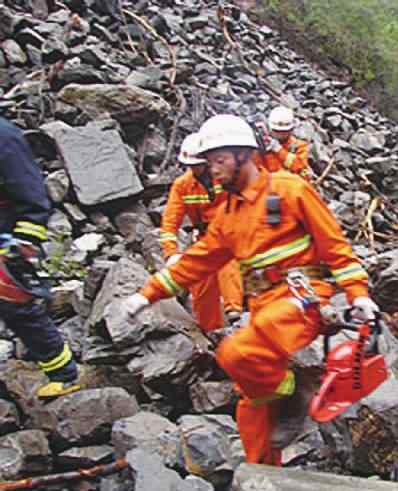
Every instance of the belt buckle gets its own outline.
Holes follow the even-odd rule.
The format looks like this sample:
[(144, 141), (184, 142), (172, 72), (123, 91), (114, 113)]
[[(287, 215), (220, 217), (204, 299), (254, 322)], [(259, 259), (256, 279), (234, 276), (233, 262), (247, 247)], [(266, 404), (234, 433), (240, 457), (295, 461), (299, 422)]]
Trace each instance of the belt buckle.
[(250, 296), (257, 296), (258, 293), (261, 287), (261, 285), (264, 279), (263, 276), (263, 272), (262, 270), (254, 269), (249, 272), (246, 280), (247, 292)]
[(286, 280), (289, 288), (295, 297), (305, 302), (306, 306), (307, 305), (319, 304), (319, 298), (312, 287), (309, 279), (303, 271), (299, 269), (293, 269), (288, 272)]
[(309, 284), (309, 282), (307, 276), (299, 269), (292, 269), (288, 271), (286, 279), (288, 285), (297, 288), (301, 287), (306, 288), (308, 288)]

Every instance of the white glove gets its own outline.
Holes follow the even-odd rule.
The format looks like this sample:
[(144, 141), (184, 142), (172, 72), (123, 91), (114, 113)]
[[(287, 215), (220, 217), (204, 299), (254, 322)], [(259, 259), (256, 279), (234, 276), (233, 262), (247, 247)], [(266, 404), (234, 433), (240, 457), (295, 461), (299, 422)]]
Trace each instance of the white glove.
[(168, 258), (166, 262), (166, 266), (169, 268), (179, 261), (182, 257), (182, 254), (177, 254), (179, 253), (175, 254), (174, 254)]
[(380, 311), (379, 307), (377, 305), (371, 298), (367, 297), (358, 297), (354, 299), (352, 305), (355, 309), (354, 316), (360, 320), (365, 322), (371, 320), (375, 320), (375, 314)]
[(170, 267), (177, 263), (182, 256), (182, 254), (180, 253), (176, 253), (169, 257), (166, 262), (166, 267)]
[(266, 151), (269, 152), (275, 152), (275, 153), (279, 152), (282, 148), (282, 146), (279, 141), (275, 138), (271, 138), (270, 142), (267, 144)]
[(134, 295), (128, 297), (124, 300), (123, 305), (129, 317), (134, 317), (145, 308), (149, 306), (150, 304), (149, 300), (144, 296), (136, 292)]
[(207, 333), (206, 335), (207, 339), (209, 339), (213, 346), (213, 348), (216, 348), (223, 339), (231, 335), (238, 330), (239, 326), (233, 325), (235, 326), (230, 326), (222, 328), (216, 329)]
[(236, 311), (232, 310), (234, 311), (229, 311), (225, 313), (225, 315), (227, 319), (230, 326), (236, 327), (240, 326), (240, 322), (242, 314), (240, 311)]

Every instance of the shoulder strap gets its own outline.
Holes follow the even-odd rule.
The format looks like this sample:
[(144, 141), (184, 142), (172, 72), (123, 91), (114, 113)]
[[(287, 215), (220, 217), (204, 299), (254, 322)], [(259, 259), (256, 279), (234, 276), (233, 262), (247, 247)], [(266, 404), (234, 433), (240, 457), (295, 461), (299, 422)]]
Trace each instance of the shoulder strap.
[(281, 223), (281, 198), (279, 194), (272, 191), (272, 173), (269, 173), (268, 186), (268, 190), (265, 203), (266, 211), (266, 223), (270, 225), (276, 226)]

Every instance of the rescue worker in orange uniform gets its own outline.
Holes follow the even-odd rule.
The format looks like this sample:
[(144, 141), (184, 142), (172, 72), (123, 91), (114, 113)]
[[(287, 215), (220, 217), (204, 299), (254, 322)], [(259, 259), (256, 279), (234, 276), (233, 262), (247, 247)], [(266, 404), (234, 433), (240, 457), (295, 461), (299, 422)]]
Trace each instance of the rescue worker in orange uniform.
[[(162, 217), (160, 240), (162, 244), (167, 267), (173, 265), (181, 256), (177, 243), (177, 235), (186, 215), (192, 224), (196, 239), (204, 234), (217, 209), (226, 199), (227, 194), (219, 183), (213, 180), (209, 174), (205, 158), (196, 158), (198, 134), (194, 133), (185, 138), (182, 144), (178, 158), (179, 162), (189, 168), (182, 176), (176, 179), (171, 188), (166, 207)], [(199, 326), (205, 333), (224, 327), (224, 321), (223, 310), (229, 323), (239, 322), (242, 311), (243, 294), (241, 276), (238, 263), (234, 259), (224, 266), (217, 272), (202, 279), (190, 287), (193, 311)], [(223, 297), (223, 309), (219, 298)]]
[[(344, 290), (350, 303), (361, 313), (363, 320), (373, 319), (379, 307), (368, 297), (367, 275), (328, 208), (311, 185), (296, 175), (286, 172), (271, 173), (255, 164), (258, 147), (253, 131), (245, 121), (233, 115), (217, 115), (205, 122), (200, 129), (200, 152), (206, 157), (212, 176), (232, 191), (226, 204), (220, 207), (205, 236), (186, 251), (176, 264), (153, 275), (140, 291), (124, 300), (128, 315), (133, 316), (152, 303), (175, 294), (218, 269), (235, 257), (240, 264), (243, 276), (244, 291), (248, 298), (250, 317), (249, 323), (224, 339), (216, 351), (217, 361), (235, 382), (242, 397), (237, 406), (237, 423), (248, 463), (281, 464), (281, 449), (272, 447), (272, 433), (277, 420), (280, 399), (292, 395), (295, 390), (295, 375), (289, 368), (289, 357), (308, 345), (322, 332), (323, 326), (319, 305), (327, 304), (337, 287)], [(292, 289), (290, 279), (297, 276), (303, 278), (298, 288)]]
[(263, 133), (264, 153), (261, 157), (261, 165), (271, 172), (275, 172), (281, 170), (286, 170), (299, 175), (304, 179), (309, 180), (311, 176), (311, 169), (308, 162), (309, 147), (307, 142), (298, 139), (291, 134), (294, 128), (294, 115), (292, 109), (282, 106), (278, 106), (271, 111), (268, 120), (268, 125), (269, 133), (260, 123), (258, 127)]

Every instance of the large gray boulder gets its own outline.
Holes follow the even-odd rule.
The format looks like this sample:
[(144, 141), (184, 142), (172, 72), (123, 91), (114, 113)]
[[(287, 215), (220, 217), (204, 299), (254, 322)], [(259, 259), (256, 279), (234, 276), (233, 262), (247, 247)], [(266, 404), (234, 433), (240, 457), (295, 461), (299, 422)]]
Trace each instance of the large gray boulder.
[(333, 475), (325, 473), (304, 471), (298, 469), (280, 468), (263, 465), (253, 464), (242, 464), (235, 473), (231, 491), (328, 491), (332, 490), (347, 491), (363, 490), (370, 491), (392, 491), (396, 489), (396, 484), (391, 483), (353, 477)]
[(113, 129), (104, 129), (94, 124), (89, 124), (84, 127), (69, 128), (58, 131), (55, 136), (58, 148), (70, 177), (79, 202), (84, 205), (93, 205), (103, 203), (120, 198), (134, 196), (141, 192), (143, 188), (136, 171), (124, 147), (123, 142), (118, 132)]

